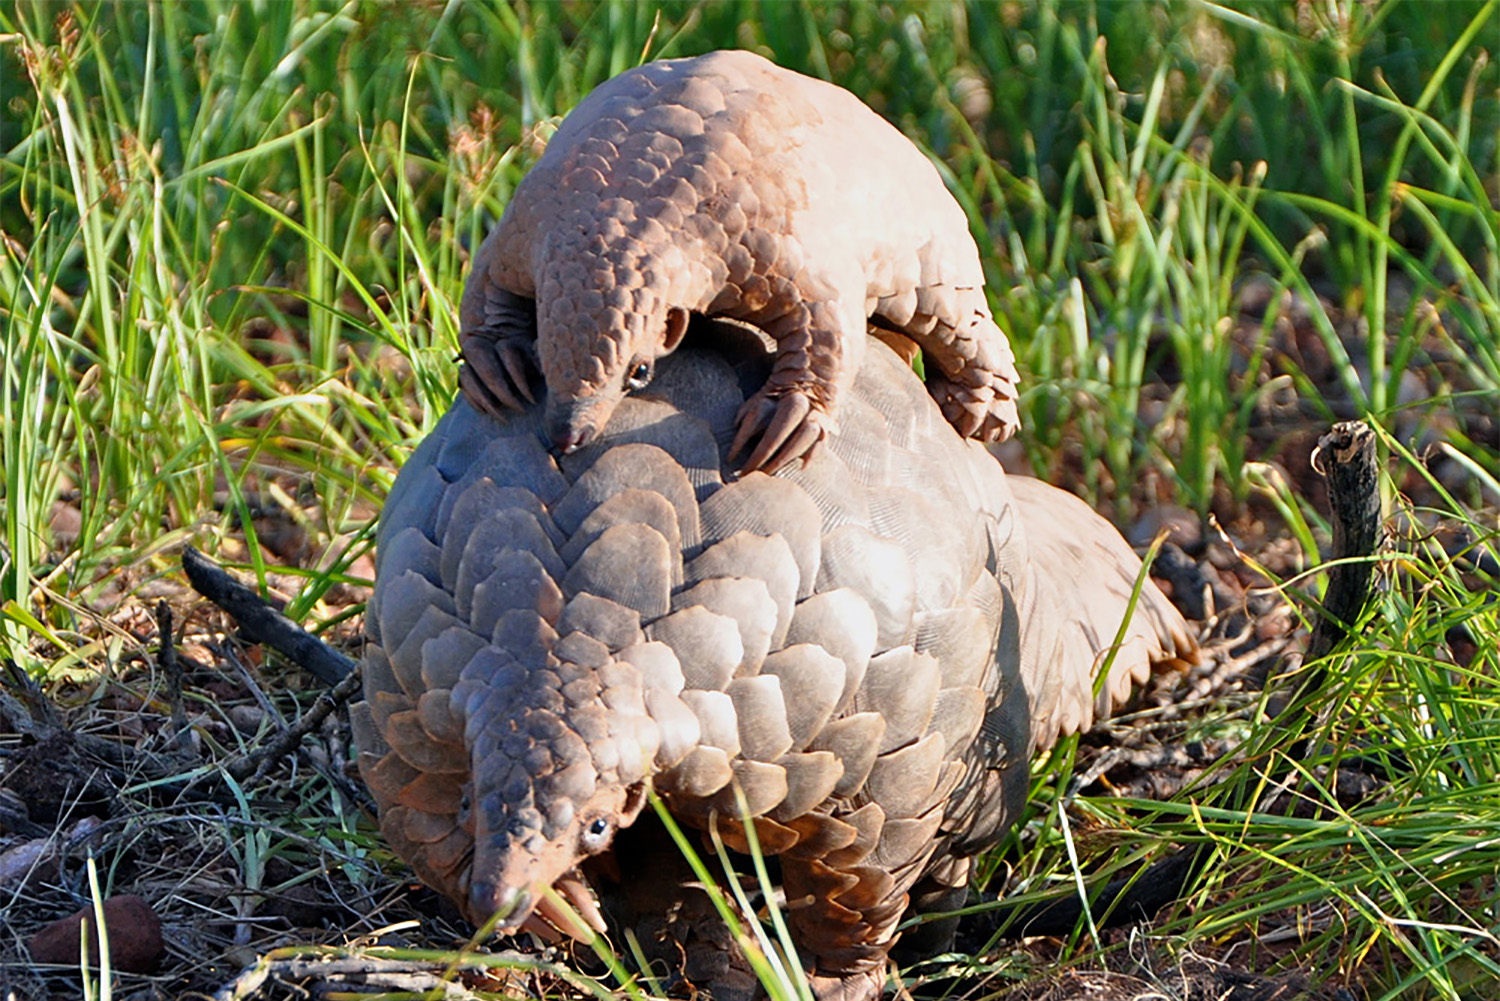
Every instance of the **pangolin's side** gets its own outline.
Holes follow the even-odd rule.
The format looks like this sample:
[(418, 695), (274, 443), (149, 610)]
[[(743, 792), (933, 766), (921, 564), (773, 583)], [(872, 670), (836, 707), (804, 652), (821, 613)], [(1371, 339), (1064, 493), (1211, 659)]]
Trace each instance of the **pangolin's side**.
[(656, 360), (681, 342), (690, 312), (739, 318), (763, 329), (778, 345), (774, 369), (740, 414), (737, 447), (759, 438), (743, 469), (773, 469), (803, 454), (838, 423), (840, 397), (852, 380), (865, 349), (867, 317), (916, 341), (928, 356), (929, 389), (960, 434), (991, 441), (1017, 427), (1014, 362), (1006, 337), (993, 321), (983, 293), (983, 273), (965, 216), (926, 157), (896, 129), (842, 88), (783, 69), (750, 52), (722, 51), (695, 58), (649, 63), (600, 85), (567, 116), (516, 190), (499, 225), (480, 248), (462, 304), (463, 386), (472, 403), (493, 413), (531, 398), (529, 366), (538, 363), (546, 382), (549, 436), (563, 450), (578, 447), (606, 423), (620, 397), (649, 383)]
[[(633, 822), (650, 787), (684, 823), (702, 828), (713, 818), (731, 846), (745, 844), (736, 792), (743, 793), (761, 848), (779, 855), (794, 936), (823, 997), (870, 998), (879, 992), (895, 927), (908, 907), (947, 908), (962, 898), (971, 856), (1002, 836), (1024, 798), (1031, 752), (1092, 721), (1159, 659), (1194, 655), (1183, 620), (1149, 583), (1097, 701), (1093, 674), (1123, 617), (1140, 564), (1111, 527), (1077, 500), (1041, 483), (1009, 479), (980, 445), (956, 437), (910, 369), (876, 343), (844, 402), (846, 420), (803, 467), (733, 478), (726, 457), (736, 411), (765, 375), (765, 359), (732, 369), (722, 354), (690, 349), (663, 362), (652, 395), (627, 399), (598, 439), (569, 456), (552, 456), (539, 440), (540, 407), (497, 422), (460, 402), (404, 467), (382, 516), (376, 589), (368, 611), (364, 701), (353, 708), (361, 770), (380, 805), (383, 834), (425, 881), (456, 899), (476, 924), (507, 908), (502, 928), (559, 916), (541, 894), (551, 884), (602, 929), (578, 865), (590, 856), (608, 858), (615, 833)], [(652, 880), (632, 862), (626, 870), (649, 891)]]

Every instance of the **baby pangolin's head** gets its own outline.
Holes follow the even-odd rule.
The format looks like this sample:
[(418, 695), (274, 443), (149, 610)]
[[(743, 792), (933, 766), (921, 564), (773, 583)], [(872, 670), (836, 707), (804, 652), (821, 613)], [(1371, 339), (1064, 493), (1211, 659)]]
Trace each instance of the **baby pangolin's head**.
[(608, 305), (595, 311), (557, 310), (567, 314), (565, 323), (549, 322), (551, 310), (544, 310), (538, 321), (542, 329), (538, 342), (538, 355), (547, 386), (545, 413), (547, 433), (554, 447), (563, 454), (571, 453), (591, 441), (605, 427), (618, 403), (627, 395), (644, 389), (654, 379), (656, 362), (679, 346), (688, 326), (689, 312), (679, 307), (660, 307), (645, 313), (627, 313)]

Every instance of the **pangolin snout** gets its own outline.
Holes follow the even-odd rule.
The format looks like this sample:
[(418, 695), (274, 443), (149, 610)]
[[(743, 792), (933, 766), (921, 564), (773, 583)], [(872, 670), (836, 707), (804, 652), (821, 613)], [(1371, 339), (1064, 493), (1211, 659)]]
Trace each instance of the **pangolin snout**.
[(501, 929), (514, 929), (524, 922), (531, 912), (534, 904), (531, 893), (527, 889), (519, 887), (501, 887), (491, 880), (475, 879), (470, 883), (469, 898), (470, 915), (475, 924), (482, 924), (498, 911), (504, 914), (497, 925)]
[(555, 450), (561, 454), (570, 454), (596, 438), (600, 430), (608, 420), (614, 404), (594, 397), (559, 399), (555, 393), (549, 393), (546, 409), (546, 430)]
[(568, 424), (552, 425), (549, 433), (552, 443), (558, 452), (565, 455), (576, 451), (595, 437), (598, 431), (591, 425), (575, 426)]

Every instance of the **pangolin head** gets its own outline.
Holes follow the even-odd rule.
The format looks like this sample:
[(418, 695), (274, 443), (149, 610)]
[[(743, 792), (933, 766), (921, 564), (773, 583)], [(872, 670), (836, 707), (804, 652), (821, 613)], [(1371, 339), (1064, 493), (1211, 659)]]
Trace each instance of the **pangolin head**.
[(527, 663), (493, 647), (469, 663), (451, 694), (452, 704), (464, 718), (471, 773), (458, 819), (475, 837), (465, 908), (471, 921), (481, 926), (499, 912), (498, 929), (518, 929), (535, 912), (554, 926), (573, 932), (545, 897), (547, 887), (555, 887), (594, 928), (604, 930), (577, 866), (584, 858), (608, 850), (616, 832), (634, 821), (646, 799), (649, 770), (659, 739), (655, 724), (645, 710), (640, 672), (631, 665), (613, 661), (592, 669), (539, 653)]
[(609, 284), (607, 268), (587, 276), (598, 285), (576, 283), (577, 262), (572, 260), (544, 275), (538, 286), (538, 359), (547, 384), (545, 415), (547, 432), (555, 448), (565, 455), (587, 444), (605, 427), (617, 404), (627, 395), (645, 388), (654, 377), (656, 362), (679, 346), (688, 326), (689, 310), (671, 304), (665, 290), (646, 285)]

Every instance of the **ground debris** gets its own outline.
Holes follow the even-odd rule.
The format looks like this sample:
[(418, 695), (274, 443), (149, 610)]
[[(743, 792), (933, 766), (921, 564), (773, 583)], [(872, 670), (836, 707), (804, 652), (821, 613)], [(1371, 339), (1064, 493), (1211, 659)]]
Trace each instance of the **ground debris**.
[(991, 997), (988, 1001), (1354, 1001), (1354, 995), (1340, 986), (1314, 987), (1304, 976), (1295, 973), (1272, 977), (1253, 974), (1223, 962), (1194, 956), (1174, 965), (1157, 967), (1133, 961), (1122, 964), (1122, 969), (1070, 970), (1016, 987)]
[(517, 952), (452, 954), (443, 958), (402, 959), (359, 948), (335, 948), (313, 951), (290, 948), (260, 957), (213, 994), (213, 1001), (246, 1001), (284, 996), (353, 998), (383, 996), (390, 992), (411, 992), (436, 1001), (469, 1001), (478, 997), (474, 991), (522, 996), (544, 996), (545, 981), (557, 979), (530, 957)]

